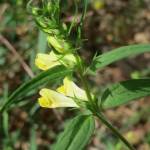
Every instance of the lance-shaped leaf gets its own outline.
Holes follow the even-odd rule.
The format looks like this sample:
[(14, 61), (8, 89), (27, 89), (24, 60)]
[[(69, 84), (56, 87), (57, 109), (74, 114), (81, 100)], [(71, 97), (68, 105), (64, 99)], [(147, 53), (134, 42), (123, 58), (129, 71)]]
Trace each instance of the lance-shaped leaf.
[(124, 46), (113, 50), (105, 53), (99, 56), (95, 57), (90, 68), (92, 71), (96, 71), (97, 69), (101, 69), (110, 64), (117, 61), (128, 57), (133, 56), (146, 52), (150, 52), (150, 44), (138, 44), (136, 45)]
[(134, 100), (136, 100), (143, 97), (150, 96), (150, 79), (132, 79), (134, 80), (130, 80), (117, 83), (112, 85), (106, 89), (101, 98), (101, 105), (103, 109), (109, 108), (122, 105)]
[(63, 78), (67, 75), (69, 75), (72, 71), (72, 70), (65, 68), (67, 67), (61, 66), (57, 66), (53, 68), (52, 68), (41, 73), (29, 81), (25, 83), (20, 86), (9, 96), (7, 101), (4, 104), (0, 111), (3, 111), (12, 104), (16, 102), (18, 98), (22, 97), (22, 98), (27, 95), (27, 93), (31, 91), (31, 90), (35, 88), (38, 89), (38, 86), (40, 86), (50, 81), (60, 78), (58, 79)]
[(71, 120), (65, 129), (63, 133), (62, 132), (58, 139), (58, 140), (55, 145), (53, 149), (56, 150), (82, 150), (88, 142), (91, 136), (94, 131), (95, 127), (95, 124), (94, 119), (92, 115), (80, 115)]

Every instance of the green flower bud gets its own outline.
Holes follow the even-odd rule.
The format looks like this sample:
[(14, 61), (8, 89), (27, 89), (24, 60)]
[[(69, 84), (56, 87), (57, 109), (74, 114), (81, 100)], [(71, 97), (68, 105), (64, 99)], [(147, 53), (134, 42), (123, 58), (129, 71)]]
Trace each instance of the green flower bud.
[(70, 44), (63, 39), (60, 39), (56, 37), (52, 36), (48, 36), (48, 38), (47, 39), (49, 44), (53, 46), (51, 47), (54, 47), (55, 50), (60, 53), (65, 53), (70, 51), (71, 49), (71, 44)]

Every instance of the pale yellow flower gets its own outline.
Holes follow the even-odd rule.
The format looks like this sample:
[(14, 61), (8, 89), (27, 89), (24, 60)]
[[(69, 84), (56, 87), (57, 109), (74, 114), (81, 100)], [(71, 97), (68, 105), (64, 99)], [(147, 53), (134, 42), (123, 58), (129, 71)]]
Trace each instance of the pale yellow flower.
[(67, 77), (65, 79), (64, 77), (63, 84), (63, 85), (58, 88), (57, 89), (58, 92), (70, 97), (74, 97), (81, 100), (85, 100), (86, 102), (87, 99), (86, 92), (80, 88), (72, 81)]
[(52, 51), (51, 50), (50, 54), (46, 54), (38, 53), (36, 58), (35, 61), (35, 65), (42, 70), (46, 70), (55, 66), (58, 65), (62, 64), (66, 66), (67, 67), (74, 67), (76, 63), (76, 59), (74, 55), (72, 54), (67, 54), (63, 56), (63, 55), (56, 54)]
[(65, 107), (79, 107), (72, 98), (65, 96), (64, 95), (53, 90), (47, 89), (42, 89), (40, 92), (41, 97), (38, 100), (39, 103), (41, 107), (50, 108)]
[(79, 105), (75, 102), (79, 101), (77, 102), (87, 101), (87, 97), (85, 91), (81, 89), (72, 81), (68, 78), (65, 78), (64, 80), (64, 84), (57, 89), (56, 91), (48, 89), (42, 89), (40, 92), (41, 97), (38, 100), (41, 107), (51, 108), (62, 107), (79, 107)]
[(35, 65), (39, 68), (43, 70), (46, 70), (53, 67), (57, 65), (60, 65), (60, 61), (59, 63), (57, 56), (53, 53), (55, 52), (51, 52), (50, 54), (46, 54), (38, 53), (35, 60)]

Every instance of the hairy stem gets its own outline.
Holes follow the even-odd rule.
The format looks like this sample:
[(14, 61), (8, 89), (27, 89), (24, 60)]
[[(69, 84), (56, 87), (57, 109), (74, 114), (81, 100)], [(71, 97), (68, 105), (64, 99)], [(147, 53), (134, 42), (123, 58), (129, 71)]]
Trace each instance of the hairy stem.
[(103, 114), (101, 113), (96, 113), (95, 115), (110, 129), (125, 145), (131, 150), (135, 150), (135, 148), (127, 141), (115, 127), (108, 121), (107, 120)]
[(83, 75), (81, 74), (80, 73), (80, 77), (85, 90), (88, 100), (92, 103), (93, 99), (92, 101), (92, 97), (90, 93), (91, 93), (89, 87), (87, 83), (87, 81)]
[(80, 63), (80, 77), (85, 90), (86, 94), (91, 106), (92, 106), (93, 109), (92, 110), (95, 116), (97, 116), (101, 122), (102, 121), (117, 137), (131, 150), (135, 150), (135, 148), (127, 141), (115, 127), (108, 121), (107, 120), (104, 115), (100, 112), (99, 108), (94, 106), (94, 102), (92, 98), (90, 90), (88, 85), (87, 80), (83, 73), (84, 68), (82, 63), (81, 65)]

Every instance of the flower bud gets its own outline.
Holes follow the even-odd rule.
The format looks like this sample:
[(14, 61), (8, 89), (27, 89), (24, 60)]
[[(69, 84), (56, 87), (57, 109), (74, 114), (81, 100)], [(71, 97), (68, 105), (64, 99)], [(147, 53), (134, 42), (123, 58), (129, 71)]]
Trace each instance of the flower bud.
[(62, 53), (66, 53), (70, 51), (71, 49), (71, 44), (70, 44), (63, 39), (61, 39), (55, 36), (56, 37), (52, 36), (48, 36), (48, 38), (47, 39), (49, 44), (52, 45), (52, 46), (57, 52)]

